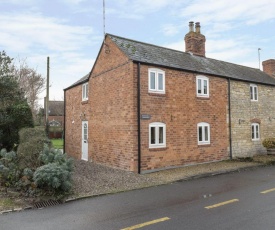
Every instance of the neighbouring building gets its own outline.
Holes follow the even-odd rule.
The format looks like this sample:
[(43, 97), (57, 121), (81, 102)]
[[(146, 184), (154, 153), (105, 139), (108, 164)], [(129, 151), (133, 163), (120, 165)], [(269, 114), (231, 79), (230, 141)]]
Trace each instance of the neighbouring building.
[(218, 161), (235, 157), (245, 157), (264, 152), (261, 142), (265, 137), (274, 136), (275, 132), (275, 80), (272, 76), (275, 68), (274, 60), (264, 61), (264, 72), (260, 70), (213, 59), (205, 57), (205, 36), (201, 34), (199, 23), (189, 22), (189, 32), (185, 35), (186, 53), (113, 35), (106, 34), (95, 63), (91, 72), (64, 90), (65, 102), (65, 151), (70, 155), (80, 159), (91, 161), (130, 171), (142, 173), (193, 164)]
[[(61, 138), (63, 137), (64, 121), (64, 101), (49, 101), (48, 119), (49, 132), (48, 134), (50, 138)], [(44, 100), (44, 108), (46, 108), (45, 103), (46, 105), (46, 97)], [(45, 125), (47, 121), (45, 120)], [(44, 110), (46, 113), (45, 109)], [(46, 115), (45, 118), (46, 119)]]

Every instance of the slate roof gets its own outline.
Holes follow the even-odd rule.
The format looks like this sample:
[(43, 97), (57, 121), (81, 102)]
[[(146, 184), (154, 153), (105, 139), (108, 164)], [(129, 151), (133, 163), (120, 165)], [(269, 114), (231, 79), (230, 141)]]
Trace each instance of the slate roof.
[(49, 116), (64, 116), (64, 101), (49, 101)]
[(128, 57), (132, 60), (138, 62), (152, 64), (166, 67), (170, 67), (182, 70), (186, 70), (203, 74), (207, 74), (214, 75), (222, 77), (251, 82), (271, 85), (275, 85), (275, 79), (270, 76), (262, 71), (258, 69), (239, 65), (209, 58), (197, 56), (192, 54), (158, 46), (133, 40), (117, 36), (111, 34), (107, 34)]

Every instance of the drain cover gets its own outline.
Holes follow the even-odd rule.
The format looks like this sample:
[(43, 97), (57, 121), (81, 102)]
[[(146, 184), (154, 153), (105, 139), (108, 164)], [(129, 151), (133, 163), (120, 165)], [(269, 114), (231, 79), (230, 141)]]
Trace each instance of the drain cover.
[(37, 208), (42, 208), (56, 205), (61, 204), (62, 204), (62, 201), (60, 200), (48, 200), (46, 201), (38, 202), (34, 204), (34, 207)]

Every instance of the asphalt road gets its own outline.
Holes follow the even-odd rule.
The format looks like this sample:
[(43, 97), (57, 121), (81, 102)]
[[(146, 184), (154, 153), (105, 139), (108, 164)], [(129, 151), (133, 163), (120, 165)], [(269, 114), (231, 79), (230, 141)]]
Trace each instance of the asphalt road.
[(155, 187), (110, 195), (103, 196), (72, 202), (57, 206), (50, 207), (39, 210), (32, 210), (15, 213), (5, 214), (0, 216), (0, 230), (74, 230), (78, 229), (83, 230), (116, 230), (120, 229), (129, 230), (131, 229), (180, 230), (196, 229), (194, 230), (206, 229), (213, 230), (217, 229), (252, 230), (270, 230), (275, 228), (275, 167), (272, 166), (245, 171), (186, 181)]

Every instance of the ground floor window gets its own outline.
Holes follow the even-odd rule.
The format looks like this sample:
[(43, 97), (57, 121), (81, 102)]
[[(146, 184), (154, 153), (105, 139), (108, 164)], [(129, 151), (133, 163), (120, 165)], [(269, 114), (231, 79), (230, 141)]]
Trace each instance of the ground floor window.
[(257, 123), (252, 123), (251, 127), (252, 135), (252, 140), (260, 140), (260, 135), (259, 124)]
[(163, 123), (158, 122), (154, 122), (149, 124), (149, 147), (151, 148), (155, 148), (166, 147), (166, 125)]
[(199, 145), (210, 144), (210, 125), (208, 123), (202, 122), (200, 123), (198, 123), (197, 128), (198, 139), (198, 143)]

